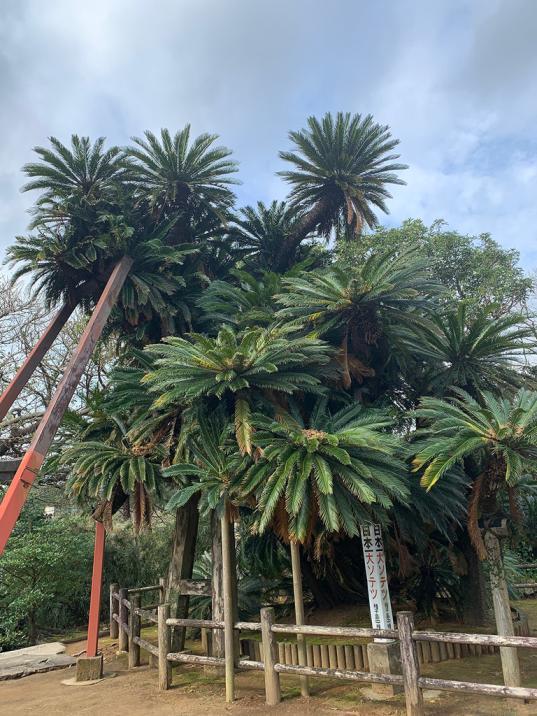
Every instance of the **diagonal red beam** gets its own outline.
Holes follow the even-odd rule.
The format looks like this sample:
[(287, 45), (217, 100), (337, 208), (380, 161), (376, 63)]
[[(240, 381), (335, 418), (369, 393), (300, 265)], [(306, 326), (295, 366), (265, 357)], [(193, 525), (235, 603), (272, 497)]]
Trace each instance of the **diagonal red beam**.
[(30, 446), (21, 463), (0, 505), (0, 556), (3, 551), (24, 504), (33, 483), (84, 371), (132, 265), (132, 259), (124, 256), (115, 267), (107, 283), (82, 336), (65, 370), (64, 374), (44, 415), (39, 424)]
[(92, 580), (89, 615), (87, 644), (86, 653), (87, 657), (93, 657), (97, 656), (100, 615), (100, 610), (102, 583), (105, 542), (106, 533), (103, 522), (95, 521), (95, 537)]
[(69, 318), (76, 306), (76, 302), (66, 301), (62, 307), (51, 320), (45, 331), (26, 358), (8, 386), (0, 396), (0, 422), (4, 418), (22, 390), (58, 335), (60, 331)]

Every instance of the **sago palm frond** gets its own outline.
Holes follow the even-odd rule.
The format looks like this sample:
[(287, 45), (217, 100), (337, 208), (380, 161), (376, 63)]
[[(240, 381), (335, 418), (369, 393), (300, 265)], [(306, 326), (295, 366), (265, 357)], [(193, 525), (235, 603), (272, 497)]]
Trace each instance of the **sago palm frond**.
[(386, 185), (400, 185), (405, 183), (397, 174), (408, 167), (398, 162), (399, 154), (393, 153), (399, 142), (390, 135), (389, 127), (376, 123), (371, 115), (364, 116), (338, 112), (334, 118), (329, 112), (320, 120), (309, 116), (307, 129), (290, 132), (289, 136), (296, 149), (280, 152), (280, 157), (293, 165), (292, 169), (278, 172), (292, 187), (290, 197), (293, 202), (307, 212), (298, 231), (304, 235), (315, 229), (327, 236), (340, 221), (344, 222), (352, 233), (360, 232), (364, 224), (372, 227), (377, 224), (376, 208), (387, 214), (386, 199), (391, 197)]
[[(246, 472), (241, 486), (245, 494), (256, 494), (258, 501), (258, 530), (263, 531), (276, 519), (285, 535), (302, 542), (307, 540), (318, 517), (327, 532), (343, 532), (350, 536), (358, 534), (360, 521), (382, 518), (382, 514), (396, 501), (406, 502), (408, 492), (404, 478), (405, 473), (404, 464), (396, 457), (400, 447), (396, 438), (390, 433), (391, 421), (385, 414), (374, 410), (366, 410), (356, 404), (332, 414), (328, 411), (326, 399), (320, 399), (306, 424), (290, 416), (280, 416), (278, 422), (261, 415), (255, 417), (256, 430), (253, 437), (255, 444), (262, 452), (262, 458)], [(287, 515), (288, 524), (282, 523), (281, 510)]]

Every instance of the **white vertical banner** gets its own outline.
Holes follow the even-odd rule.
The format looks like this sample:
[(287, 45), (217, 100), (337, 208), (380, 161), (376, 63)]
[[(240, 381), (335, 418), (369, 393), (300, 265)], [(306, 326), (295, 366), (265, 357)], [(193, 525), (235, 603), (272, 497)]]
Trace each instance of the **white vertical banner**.
[(381, 525), (368, 523), (360, 526), (368, 590), (372, 627), (382, 629), (393, 629), (393, 618), (389, 590), (384, 548), (382, 536)]

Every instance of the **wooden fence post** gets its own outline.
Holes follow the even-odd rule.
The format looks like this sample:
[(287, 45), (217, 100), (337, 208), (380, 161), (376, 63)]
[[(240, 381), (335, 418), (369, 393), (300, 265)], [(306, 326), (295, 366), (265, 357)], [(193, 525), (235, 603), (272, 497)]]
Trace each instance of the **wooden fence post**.
[(266, 698), (267, 705), (277, 705), (281, 700), (280, 678), (279, 673), (275, 671), (274, 666), (277, 660), (277, 653), (276, 640), (271, 628), (274, 621), (274, 609), (270, 607), (261, 609), (260, 615), (261, 629), (264, 659), (264, 671)]
[(222, 550), (223, 583), (224, 601), (224, 642), (225, 670), (226, 702), (231, 703), (234, 699), (234, 681), (235, 663), (234, 652), (235, 648), (234, 625), (233, 589), (232, 580), (232, 569), (229, 508), (229, 504), (226, 502), (221, 520)]
[(406, 706), (407, 716), (423, 716), (424, 712), (422, 691), (418, 684), (419, 674), (419, 664), (416, 645), (412, 637), (414, 626), (414, 620), (413, 613), (409, 611), (397, 612), (397, 626), (399, 634), (401, 658)]
[(113, 596), (119, 591), (119, 585), (116, 583), (112, 583), (110, 586), (110, 639), (117, 639), (119, 635), (119, 627), (118, 623), (114, 618), (114, 616), (117, 616), (119, 612), (119, 608), (117, 599)]
[(170, 651), (171, 643), (171, 628), (166, 624), (166, 620), (170, 617), (170, 604), (162, 604), (158, 606), (158, 658), (159, 680), (159, 690), (166, 690), (170, 688), (172, 681), (172, 663), (168, 661), (167, 656)]
[(122, 625), (128, 625), (128, 610), (123, 601), (128, 598), (128, 590), (122, 587), (119, 591), (119, 633), (118, 650), (121, 652), (128, 652), (128, 636)]
[(140, 632), (141, 620), (140, 616), (135, 613), (135, 610), (140, 607), (141, 599), (140, 594), (132, 594), (130, 601), (131, 606), (130, 611), (128, 641), (129, 650), (128, 663), (128, 667), (131, 668), (136, 667), (140, 665), (140, 645), (134, 642), (134, 637), (140, 637)]

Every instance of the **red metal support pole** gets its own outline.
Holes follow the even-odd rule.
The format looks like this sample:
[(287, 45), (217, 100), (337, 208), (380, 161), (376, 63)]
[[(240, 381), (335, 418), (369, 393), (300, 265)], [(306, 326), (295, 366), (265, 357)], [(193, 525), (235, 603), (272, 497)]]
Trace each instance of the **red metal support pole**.
[(97, 656), (100, 616), (100, 611), (103, 569), (105, 542), (106, 531), (102, 522), (96, 520), (95, 525), (95, 539), (93, 565), (92, 581), (88, 627), (88, 634), (86, 654), (89, 658)]
[(0, 396), (0, 421), (4, 419), (9, 410), (39, 364), (47, 352), (72, 313), (76, 306), (75, 302), (67, 301), (52, 319), (43, 334), (28, 355), (8, 386)]
[(3, 551), (28, 495), (30, 489), (40, 468), (87, 364), (132, 265), (132, 259), (124, 256), (115, 267), (95, 308), (83, 334), (71, 358), (58, 387), (40, 422), (30, 446), (21, 463), (0, 505), (0, 556)]

